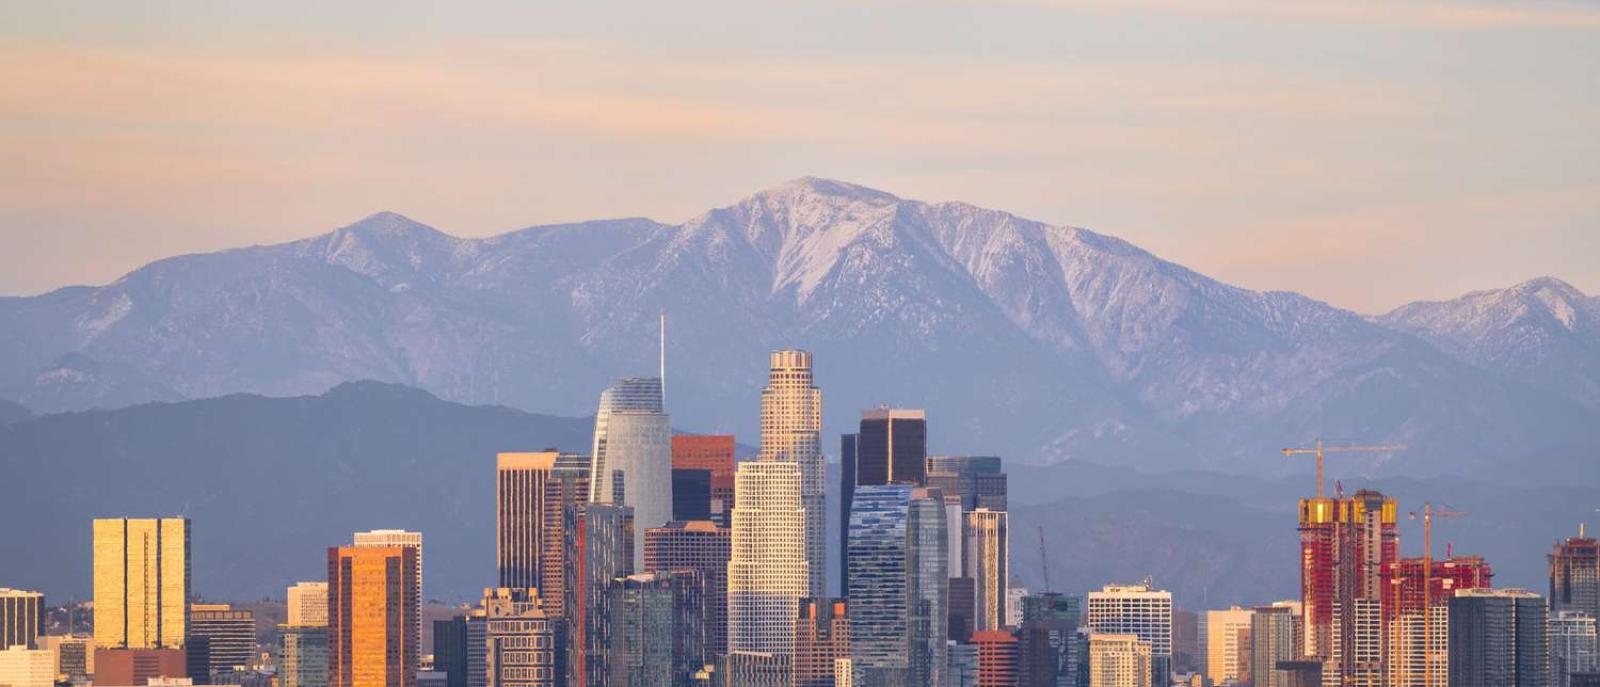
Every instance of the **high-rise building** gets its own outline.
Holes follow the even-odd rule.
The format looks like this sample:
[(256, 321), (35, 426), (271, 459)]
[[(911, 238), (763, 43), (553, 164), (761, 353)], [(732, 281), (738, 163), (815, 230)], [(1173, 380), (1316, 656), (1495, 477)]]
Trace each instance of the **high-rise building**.
[(710, 521), (712, 516), (711, 471), (703, 469), (693, 469), (673, 468), (672, 476), (673, 521)]
[(326, 581), (301, 581), (287, 589), (286, 624), (296, 626), (327, 626), (328, 620), (327, 585)]
[[(849, 529), (854, 495), (859, 487), (896, 483), (923, 486), (925, 482), (926, 458), (926, 413), (922, 410), (879, 408), (863, 412), (858, 433), (843, 435), (841, 449), (841, 554), (850, 540)], [(848, 561), (841, 558), (841, 596), (849, 597)]]
[(1573, 673), (1569, 678), (1568, 687), (1600, 687), (1600, 672), (1588, 672), (1584, 673)]
[(1444, 687), (1448, 672), (1447, 641), (1447, 615), (1445, 605), (1458, 589), (1489, 588), (1492, 574), (1486, 560), (1476, 556), (1456, 556), (1431, 562), (1431, 575), (1425, 575), (1424, 559), (1419, 557), (1402, 559), (1382, 567), (1382, 611), (1386, 630), (1384, 668), (1388, 676), (1387, 682), (1396, 687)]
[(1016, 687), (1019, 683), (1020, 659), (1020, 647), (1017, 639), (1012, 633), (1001, 630), (991, 630), (973, 633), (972, 643), (977, 649), (977, 687)]
[(1150, 643), (1133, 634), (1109, 634), (1095, 633), (1089, 637), (1089, 687), (1149, 687), (1153, 686), (1154, 664), (1153, 648)]
[(1426, 606), (1442, 605), (1460, 589), (1487, 588), (1491, 586), (1492, 570), (1487, 561), (1480, 556), (1456, 556), (1446, 559), (1433, 559), (1431, 574), (1426, 576), (1428, 592), (1424, 598), (1424, 558), (1418, 557), (1402, 559), (1382, 566), (1381, 593), (1384, 616), (1387, 620), (1400, 615), (1419, 612)]
[(1600, 618), (1600, 541), (1586, 536), (1579, 536), (1556, 543), (1548, 557), (1550, 605), (1552, 614), (1570, 610), (1589, 614), (1593, 617)]
[(976, 592), (974, 579), (968, 577), (952, 577), (947, 581), (947, 636), (950, 641), (967, 642), (976, 630), (975, 625)]
[(545, 551), (544, 538), (549, 531), (544, 520), (551, 511), (545, 507), (546, 484), (559, 456), (557, 451), (546, 452), (498, 453), (496, 463), (496, 519), (497, 523), (496, 556), (499, 587), (512, 589), (539, 588), (542, 583), (541, 570), (541, 557)]
[(1148, 584), (1134, 585), (1107, 585), (1101, 591), (1089, 592), (1087, 601), (1088, 613), (1086, 626), (1093, 634), (1133, 635), (1148, 645), (1151, 658), (1153, 681), (1164, 686), (1169, 681), (1172, 640), (1172, 598), (1169, 591), (1151, 589)]
[(792, 349), (771, 352), (769, 378), (761, 398), (761, 460), (791, 462), (799, 466), (801, 473), (801, 504), (805, 512), (805, 554), (808, 564), (806, 597), (826, 596), (825, 580), (826, 560), (825, 470), (821, 448), (822, 404), (821, 390), (814, 383), (811, 353)]
[(728, 566), (731, 556), (732, 543), (731, 530), (716, 526), (708, 521), (671, 522), (665, 527), (645, 530), (645, 572), (693, 570), (700, 574), (706, 586), (706, 606), (705, 631), (708, 656), (715, 656), (726, 652), (727, 640), (727, 612)]
[(1600, 657), (1598, 657), (1596, 618), (1576, 611), (1559, 611), (1549, 619), (1548, 634), (1550, 661), (1550, 684), (1554, 687), (1568, 687), (1574, 674), (1588, 673), (1600, 669)]
[(468, 682), (467, 633), (467, 616), (459, 615), (448, 619), (434, 620), (432, 642), (435, 672), (445, 673), (447, 687), (466, 687)]
[[(1076, 685), (1079, 663), (1087, 658), (1079, 654), (1077, 641), (1079, 620), (1076, 613), (1035, 613), (1027, 615), (1016, 631), (1020, 646), (1021, 666), (1019, 680), (1020, 687), (1057, 687)], [(1040, 599), (1031, 595), (1028, 600)], [(1063, 597), (1074, 601), (1075, 597)]]
[[(1397, 506), (1394, 500), (1374, 491), (1365, 489), (1348, 498), (1328, 497), (1304, 498), (1299, 501), (1299, 529), (1301, 537), (1301, 583), (1304, 620), (1304, 654), (1329, 662), (1323, 673), (1326, 680), (1339, 681), (1356, 675), (1357, 632), (1365, 626), (1358, 622), (1357, 613), (1367, 606), (1355, 602), (1365, 599), (1378, 605), (1382, 592), (1381, 578), (1384, 567), (1398, 560)], [(1362, 672), (1381, 671), (1381, 649), (1377, 666), (1363, 666)], [(1335, 608), (1340, 615), (1335, 623)]]
[[(734, 466), (735, 462), (735, 437), (731, 435), (694, 435), (674, 434), (671, 441), (673, 469), (697, 469), (710, 471), (710, 518), (721, 527), (728, 527), (733, 503)], [(674, 496), (676, 503), (676, 490)]]
[(34, 592), (0, 587), (0, 652), (16, 645), (30, 650), (39, 648), (39, 638), (45, 633), (45, 617), (44, 595), (40, 592)]
[(535, 590), (527, 588), (485, 588), (483, 602), (485, 636), (484, 640), (485, 680), (487, 687), (555, 687), (560, 684), (555, 627), (540, 607), (540, 600)]
[(337, 546), (328, 548), (328, 658), (330, 687), (413, 687), (419, 662), (419, 606), (417, 577), (420, 573), (420, 547), (409, 545), (375, 546)]
[(689, 687), (695, 673), (706, 665), (704, 622), (705, 600), (703, 579), (693, 569), (635, 574), (615, 580), (608, 590), (609, 646), (607, 687)]
[(635, 524), (632, 507), (590, 502), (569, 507), (564, 513), (568, 563), (563, 583), (565, 616), (563, 644), (566, 655), (564, 664), (565, 684), (571, 687), (604, 687), (607, 678), (608, 640), (607, 590), (614, 579), (632, 574)]
[(1023, 601), (1032, 594), (1027, 588), (1008, 584), (1006, 591), (1006, 616), (1005, 626), (1014, 627), (1021, 624), (1023, 616)]
[[(970, 643), (951, 641), (947, 653), (946, 687), (977, 687), (979, 668), (978, 646)], [(1071, 684), (1067, 687), (1076, 687)]]
[[(400, 546), (412, 548), (416, 553), (416, 574), (412, 581), (414, 587), (412, 593), (419, 608), (424, 599), (424, 587), (423, 578), (424, 570), (423, 539), (421, 533), (397, 529), (381, 529), (354, 533), (352, 544), (357, 547), (389, 547)], [(421, 617), (419, 612), (415, 624), (415, 633), (418, 638), (421, 634)]]
[(799, 599), (804, 596), (810, 580), (805, 544), (805, 521), (802, 499), (802, 474), (798, 463), (783, 461), (748, 461), (737, 465), (736, 500), (731, 531), (732, 548), (728, 570), (728, 651), (786, 657), (777, 663), (787, 664), (794, 644), (794, 624), (798, 616)]
[[(191, 641), (201, 637), (206, 648), (205, 672), (201, 674), (191, 671), (190, 677), (210, 680), (210, 676), (224, 670), (247, 667), (256, 661), (256, 641), (254, 612), (247, 610), (236, 610), (227, 604), (192, 604), (190, 608), (189, 636)], [(191, 656), (188, 661), (192, 665), (197, 665)]]
[[(602, 392), (596, 416), (590, 474), (590, 502), (626, 505), (632, 508), (634, 521), (641, 530), (661, 526), (672, 520), (671, 442), (670, 421), (664, 407), (661, 378), (622, 378)], [(635, 537), (632, 568), (637, 569), (643, 565), (643, 540)]]
[(974, 579), (975, 631), (1000, 629), (1006, 626), (1005, 609), (1007, 597), (1006, 588), (1009, 577), (1009, 547), (1008, 516), (1006, 512), (979, 508), (966, 513), (964, 525), (965, 537), (965, 576)]
[(940, 492), (901, 484), (859, 487), (855, 494), (847, 552), (849, 560), (851, 658), (858, 685), (940, 684), (947, 661), (947, 546), (944, 498)]
[(327, 687), (329, 674), (328, 665), (328, 638), (326, 625), (308, 625), (282, 624), (278, 626), (280, 641), (278, 673), (281, 687)]
[(1513, 589), (1468, 589), (1459, 591), (1448, 601), (1449, 687), (1531, 687), (1548, 685), (1549, 652), (1546, 631), (1546, 609), (1544, 597), (1526, 591)]
[(1301, 655), (1302, 643), (1298, 635), (1299, 615), (1291, 605), (1273, 605), (1254, 608), (1250, 618), (1249, 643), (1250, 649), (1249, 674), (1255, 687), (1286, 687), (1285, 679), (1277, 669), (1279, 662), (1292, 660)]
[(1035, 593), (1022, 596), (1020, 616), (1020, 623), (1049, 619), (1056, 620), (1068, 620), (1076, 624), (1082, 624), (1082, 603), (1078, 597), (1054, 592)]
[(1248, 648), (1250, 643), (1250, 631), (1253, 611), (1235, 606), (1226, 610), (1205, 610), (1202, 636), (1205, 642), (1205, 677), (1217, 685), (1227, 680), (1240, 681), (1241, 673), (1249, 675), (1248, 666), (1241, 660), (1246, 654), (1240, 647)]
[(931, 488), (938, 488), (949, 498), (957, 499), (964, 511), (968, 511), (985, 508), (996, 511), (1008, 511), (1008, 495), (1007, 475), (1003, 472), (1001, 458), (994, 456), (929, 456), (926, 460), (926, 485)]
[(9, 687), (53, 687), (56, 675), (56, 657), (54, 652), (46, 649), (31, 648), (23, 644), (19, 643), (0, 650), (0, 684)]
[(793, 683), (795, 687), (834, 687), (836, 660), (849, 657), (849, 618), (846, 600), (808, 598), (801, 601), (796, 630)]
[(570, 454), (560, 454), (544, 482), (540, 567), (540, 582), (538, 586), (545, 613), (550, 617), (565, 617), (565, 582), (570, 561), (566, 535), (567, 513), (576, 507), (579, 514), (588, 497), (589, 457)]
[(94, 626), (96, 647), (139, 649), (182, 647), (187, 633), (190, 581), (190, 521), (185, 518), (143, 519), (112, 518), (95, 520), (93, 528), (94, 556)]

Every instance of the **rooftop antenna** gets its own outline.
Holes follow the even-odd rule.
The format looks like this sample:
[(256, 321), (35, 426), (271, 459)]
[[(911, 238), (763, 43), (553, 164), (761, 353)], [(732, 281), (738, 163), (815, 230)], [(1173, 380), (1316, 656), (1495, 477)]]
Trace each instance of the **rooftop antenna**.
[(665, 359), (666, 332), (666, 321), (664, 307), (659, 313), (659, 372), (663, 407), (665, 406), (666, 392)]

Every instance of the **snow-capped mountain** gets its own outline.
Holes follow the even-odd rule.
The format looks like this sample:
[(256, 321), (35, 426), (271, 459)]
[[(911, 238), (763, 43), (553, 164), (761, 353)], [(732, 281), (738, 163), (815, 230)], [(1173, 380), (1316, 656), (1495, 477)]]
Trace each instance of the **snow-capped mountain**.
[[(458, 239), (389, 212), (300, 242), (159, 260), (107, 286), (67, 288), (32, 298), (0, 298), (0, 397), (29, 398), (39, 375), (70, 353), (135, 373), (164, 393), (193, 398), (245, 391), (274, 395), (317, 393), (346, 380), (369, 379), (414, 385), (455, 401), (505, 404), (541, 413), (587, 414), (608, 378), (655, 370), (658, 312), (669, 313), (668, 404), (676, 425), (734, 431), (752, 440), (769, 349), (799, 345), (815, 352), (830, 434), (850, 427), (861, 409), (886, 404), (928, 408), (932, 451), (997, 453), (1025, 463), (1083, 459), (1156, 467), (1199, 466), (1255, 471), (1284, 469), (1276, 447), (1317, 438), (1404, 442), (1415, 447), (1383, 468), (1419, 473), (1501, 469), (1523, 458), (1556, 472), (1600, 444), (1581, 400), (1520, 379), (1491, 361), (1440, 351), (1440, 344), (1295, 294), (1257, 292), (1225, 285), (1111, 237), (958, 203), (924, 203), (841, 182), (806, 177), (673, 226), (636, 218), (534, 228), (485, 239)], [(126, 400), (91, 401), (56, 393), (71, 403), (33, 405), (39, 412)]]

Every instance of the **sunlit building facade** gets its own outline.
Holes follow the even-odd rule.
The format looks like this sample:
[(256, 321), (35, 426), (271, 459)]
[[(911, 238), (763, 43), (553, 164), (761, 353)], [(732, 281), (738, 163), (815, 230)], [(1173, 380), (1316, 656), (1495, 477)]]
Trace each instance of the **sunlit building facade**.
[(1170, 672), (1172, 637), (1172, 597), (1169, 591), (1152, 589), (1147, 584), (1135, 585), (1108, 585), (1087, 595), (1087, 627), (1093, 634), (1133, 635), (1148, 646), (1155, 683), (1164, 684)]
[(39, 648), (40, 637), (44, 635), (46, 614), (43, 593), (0, 587), (0, 651), (16, 645), (29, 649)]
[(783, 656), (784, 660), (751, 663), (788, 665), (794, 642), (794, 629), (800, 601), (808, 587), (810, 577), (805, 548), (805, 520), (802, 499), (802, 474), (798, 463), (783, 461), (749, 461), (738, 464), (736, 475), (736, 506), (733, 512), (731, 538), (732, 548), (728, 570), (728, 651)]
[(800, 350), (780, 350), (771, 353), (768, 385), (761, 392), (761, 460), (793, 462), (801, 469), (801, 505), (805, 512), (805, 553), (808, 564), (806, 597), (818, 597), (826, 595), (825, 581), (826, 559), (825, 473), (821, 444), (822, 414), (822, 393), (814, 383), (811, 353)]
[(1089, 640), (1089, 687), (1152, 687), (1153, 665), (1152, 645), (1134, 634), (1092, 634)]
[(278, 673), (281, 687), (328, 687), (328, 628), (324, 625), (306, 625), (284, 624), (278, 626), (280, 641)]
[(287, 589), (286, 624), (294, 626), (326, 626), (328, 621), (327, 586), (326, 581), (301, 581)]
[(944, 498), (940, 492), (901, 484), (861, 487), (856, 492), (851, 515), (851, 540), (847, 543), (851, 596), (850, 628), (851, 654), (857, 685), (941, 684), (947, 665), (948, 600), (947, 546)]
[(185, 518), (144, 519), (113, 518), (95, 520), (93, 526), (95, 643), (97, 647), (139, 649), (182, 648), (188, 628), (190, 581), (190, 521)]
[(420, 571), (420, 552), (418, 546), (332, 546), (328, 550), (328, 655), (330, 687), (414, 687), (419, 663), (419, 604), (416, 579)]
[(974, 589), (974, 626), (977, 631), (999, 629), (1006, 626), (1007, 582), (1009, 578), (1009, 543), (1008, 516), (1006, 512), (981, 508), (966, 513), (964, 525), (965, 577), (973, 579)]

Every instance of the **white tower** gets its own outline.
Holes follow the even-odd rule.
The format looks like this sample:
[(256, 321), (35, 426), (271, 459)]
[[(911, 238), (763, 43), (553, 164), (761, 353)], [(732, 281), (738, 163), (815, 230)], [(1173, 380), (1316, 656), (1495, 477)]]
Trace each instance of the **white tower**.
[(735, 479), (735, 506), (732, 513), (732, 550), (728, 570), (728, 651), (760, 653), (792, 656), (799, 599), (807, 594), (809, 571), (803, 548), (805, 512), (801, 505), (801, 475), (797, 464), (778, 461), (751, 461), (738, 464)]
[(822, 399), (820, 389), (814, 385), (811, 353), (800, 350), (782, 350), (771, 353), (769, 381), (762, 393), (761, 414), (760, 460), (795, 463), (799, 468), (801, 476), (801, 504), (805, 511), (804, 553), (809, 566), (805, 596), (820, 597), (825, 595), (826, 534), (825, 493), (825, 467), (821, 449)]

